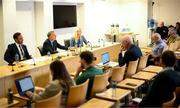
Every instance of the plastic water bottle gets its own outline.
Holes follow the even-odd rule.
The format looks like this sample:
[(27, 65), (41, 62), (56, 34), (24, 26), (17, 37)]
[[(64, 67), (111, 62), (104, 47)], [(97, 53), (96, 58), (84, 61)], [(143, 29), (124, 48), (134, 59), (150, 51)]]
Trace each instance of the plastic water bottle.
[(116, 81), (112, 81), (112, 97), (116, 97), (116, 86), (117, 82)]
[(17, 65), (19, 63), (19, 59), (20, 59), (18, 54), (15, 54), (15, 61)]
[(100, 41), (101, 43), (101, 39), (98, 39), (98, 43), (100, 47), (101, 46)]
[(13, 103), (13, 92), (11, 88), (10, 89), (9, 87), (7, 97), (8, 101), (8, 105), (9, 104)]
[(47, 54), (49, 57), (51, 55), (50, 51), (48, 51)]

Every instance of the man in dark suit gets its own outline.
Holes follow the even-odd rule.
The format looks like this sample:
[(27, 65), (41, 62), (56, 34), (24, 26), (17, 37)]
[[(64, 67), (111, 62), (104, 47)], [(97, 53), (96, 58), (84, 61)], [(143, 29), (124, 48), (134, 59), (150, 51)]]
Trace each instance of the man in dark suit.
[(162, 55), (160, 59), (160, 63), (163, 68), (163, 69), (157, 76), (154, 80), (148, 91), (147, 95), (144, 97), (139, 106), (142, 107), (161, 107), (163, 103), (168, 101), (172, 99), (173, 97), (173, 93), (178, 85), (179, 87), (180, 85), (180, 74), (177, 70), (176, 72), (173, 67), (175, 63), (176, 59), (175, 55), (173, 51), (165, 51)]
[(161, 39), (165, 39), (168, 38), (168, 31), (169, 31), (167, 27), (167, 26), (164, 25), (164, 22), (160, 22), (159, 27), (157, 27), (156, 32), (157, 34), (158, 32), (161, 36)]
[(48, 39), (46, 39), (43, 45), (43, 55), (47, 55), (49, 52), (51, 54), (58, 53), (57, 48), (61, 49), (68, 50), (68, 48), (59, 44), (56, 39), (56, 35), (54, 31), (50, 31), (50, 33), (49, 31), (47, 35)]
[[(26, 45), (23, 44), (23, 38), (21, 34), (21, 33), (18, 32), (14, 34), (13, 37), (15, 41), (15, 43), (9, 44), (7, 49), (4, 55), (4, 60), (8, 62), (10, 64), (14, 64), (12, 63), (16, 60), (15, 59), (18, 59), (20, 61), (24, 60), (31, 59), (31, 57), (28, 52)], [(15, 57), (16, 55), (16, 58)]]
[[(122, 44), (121, 51), (120, 51), (118, 60), (119, 62), (119, 66), (124, 66), (122, 65), (127, 64), (128, 66), (129, 61), (135, 61), (136, 60), (142, 56), (142, 52), (141, 51), (139, 48), (140, 47), (135, 46), (133, 43), (132, 37), (130, 36), (124, 36), (121, 41)], [(124, 57), (122, 54), (122, 50), (126, 50), (125, 55), (124, 53)]]

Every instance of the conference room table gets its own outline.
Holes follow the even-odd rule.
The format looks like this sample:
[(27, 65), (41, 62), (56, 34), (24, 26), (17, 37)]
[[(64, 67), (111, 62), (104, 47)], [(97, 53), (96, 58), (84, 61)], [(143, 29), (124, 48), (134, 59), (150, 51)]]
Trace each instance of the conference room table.
[[(70, 74), (76, 72), (77, 69), (80, 65), (80, 59), (79, 55), (73, 55), (70, 51), (66, 52), (65, 51), (49, 56), (43, 56), (28, 60), (21, 62), (20, 61), (17, 65), (13, 66), (6, 65), (0, 66), (0, 98), (2, 97), (6, 97), (7, 92), (10, 87), (16, 94), (17, 92), (15, 84), (15, 79), (23, 77), (29, 75), (31, 75), (35, 86), (44, 87), (48, 84), (51, 79), (50, 71), (49, 66), (50, 63), (57, 58), (63, 61), (67, 69)], [(111, 44), (112, 43), (106, 43), (105, 46), (98, 47), (94, 48), (91, 50), (91, 48), (82, 48), (77, 50), (80, 51), (88, 50), (92, 51), (95, 57), (96, 57), (96, 61), (93, 62), (96, 64), (97, 64), (101, 62), (101, 57), (102, 53), (107, 52), (109, 52), (111, 61), (116, 61), (118, 60), (118, 56), (120, 49), (120, 45), (119, 43), (115, 43)]]
[(143, 71), (155, 73), (159, 74), (157, 73), (160, 73), (163, 69), (163, 67), (150, 65), (149, 66), (141, 70)]

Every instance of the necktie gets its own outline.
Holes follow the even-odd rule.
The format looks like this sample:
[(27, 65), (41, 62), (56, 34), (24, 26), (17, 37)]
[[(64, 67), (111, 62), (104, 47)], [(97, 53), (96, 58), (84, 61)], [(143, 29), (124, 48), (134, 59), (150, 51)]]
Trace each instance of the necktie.
[(54, 47), (53, 42), (51, 42), (52, 47), (53, 51), (55, 50)]
[(23, 58), (24, 56), (23, 50), (21, 45), (19, 45), (21, 55), (22, 55)]

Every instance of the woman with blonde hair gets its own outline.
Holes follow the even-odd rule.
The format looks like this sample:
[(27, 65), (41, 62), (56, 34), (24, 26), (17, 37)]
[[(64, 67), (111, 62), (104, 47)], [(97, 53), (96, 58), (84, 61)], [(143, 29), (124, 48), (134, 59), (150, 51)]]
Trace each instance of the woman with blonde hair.
[(76, 47), (74, 46), (78, 47), (82, 47), (84, 42), (87, 46), (88, 41), (87, 43), (87, 41), (83, 35), (82, 34), (81, 28), (77, 27), (75, 30), (74, 35), (70, 40), (70, 47)]

